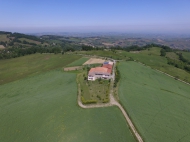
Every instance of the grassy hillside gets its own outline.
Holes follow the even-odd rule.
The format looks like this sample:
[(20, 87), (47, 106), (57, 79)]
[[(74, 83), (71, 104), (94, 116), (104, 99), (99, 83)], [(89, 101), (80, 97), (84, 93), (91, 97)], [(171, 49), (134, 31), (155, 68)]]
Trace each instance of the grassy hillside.
[(180, 82), (174, 79), (160, 73), (150, 68), (134, 62), (121, 62), (119, 65), (119, 69), (121, 73), (121, 81), (119, 87), (119, 96), (120, 100), (124, 107), (127, 111), (132, 119), (135, 125), (146, 142), (159, 142), (182, 141), (189, 141), (190, 137), (189, 133), (190, 129), (190, 120), (189, 122), (190, 115), (189, 111), (190, 107), (190, 86)]
[(76, 60), (80, 59), (82, 57), (78, 55), (73, 55), (49, 54), (32, 54), (34, 55), (29, 55), (17, 58), (10, 59), (6, 60), (0, 60), (0, 84), (4, 84), (18, 79), (23, 78), (27, 76), (32, 75), (39, 74), (39, 73), (54, 69), (63, 67), (71, 63)]
[(30, 35), (27, 35), (19, 33), (3, 32), (0, 31), (0, 45), (3, 45), (10, 48), (15, 47), (25, 47), (38, 46), (42, 46), (49, 45), (46, 41), (38, 37)]
[(60, 141), (69, 142), (83, 142), (87, 141), (94, 142), (104, 142), (106, 141), (113, 142), (117, 141), (122, 142), (135, 142), (134, 138), (130, 132), (127, 124), (120, 110), (116, 107), (89, 109), (83, 109), (77, 106), (77, 94), (76, 75), (74, 74), (64, 73), (60, 71), (50, 71), (45, 73), (2, 85), (0, 85), (0, 120), (0, 141), (5, 142), (20, 142), (22, 141), (27, 142), (31, 141), (40, 142), (45, 142), (49, 141), (54, 142)]
[(68, 67), (77, 66), (82, 66), (84, 62), (85, 63), (88, 59), (89, 61), (89, 58), (80, 58), (80, 59), (73, 62), (67, 65)]

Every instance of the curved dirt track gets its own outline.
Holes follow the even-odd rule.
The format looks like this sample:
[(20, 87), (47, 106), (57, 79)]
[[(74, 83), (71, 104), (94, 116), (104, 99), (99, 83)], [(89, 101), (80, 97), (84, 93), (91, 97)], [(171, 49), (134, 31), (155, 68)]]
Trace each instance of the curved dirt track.
[(81, 107), (86, 109), (91, 108), (95, 108), (106, 107), (115, 106), (119, 107), (119, 108), (124, 116), (128, 124), (136, 137), (139, 142), (143, 142), (143, 140), (137, 131), (129, 117), (122, 106), (117, 102), (111, 93), (110, 94), (110, 102), (105, 104), (97, 104), (83, 105), (81, 101), (81, 97), (82, 96), (78, 95), (78, 105)]
[[(79, 95), (78, 96), (78, 101), (77, 101), (79, 106), (82, 108), (87, 109), (91, 108), (95, 108), (106, 107), (115, 106), (119, 107), (119, 108), (124, 116), (129, 126), (133, 132), (135, 136), (139, 142), (143, 142), (143, 140), (136, 129), (129, 117), (125, 110), (124, 109), (118, 101), (117, 102), (113, 96), (113, 86), (114, 78), (112, 78), (111, 85), (110, 93), (109, 98), (110, 96), (110, 102), (105, 104), (92, 104), (86, 105), (82, 104), (81, 99), (80, 84), (78, 86)], [(114, 73), (114, 67), (113, 69), (113, 75)]]

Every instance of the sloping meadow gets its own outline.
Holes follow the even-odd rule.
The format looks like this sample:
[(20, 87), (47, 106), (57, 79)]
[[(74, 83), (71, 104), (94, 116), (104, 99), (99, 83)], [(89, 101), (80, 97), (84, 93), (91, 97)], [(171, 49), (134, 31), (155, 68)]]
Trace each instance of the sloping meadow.
[(189, 122), (190, 114), (190, 86), (180, 82), (176, 80), (154, 70), (150, 68), (135, 62), (121, 62), (119, 65), (119, 69), (121, 73), (121, 81), (119, 87), (119, 95), (120, 101), (128, 113), (140, 133), (146, 142), (162, 142), (185, 141), (183, 142), (189, 141), (190, 137), (189, 133), (190, 131), (190, 120)]
[(120, 110), (116, 107), (85, 109), (80, 108), (77, 104), (77, 95), (76, 74), (72, 73), (65, 73), (58, 70), (50, 71), (38, 75), (32, 76), (13, 82), (2, 85), (0, 85), (0, 142), (19, 142), (24, 141), (45, 142), (49, 141), (54, 142), (58, 141), (71, 142), (83, 142), (87, 141), (94, 142), (116, 141), (125, 142), (127, 141), (134, 142), (135, 140), (129, 129), (129, 128)]

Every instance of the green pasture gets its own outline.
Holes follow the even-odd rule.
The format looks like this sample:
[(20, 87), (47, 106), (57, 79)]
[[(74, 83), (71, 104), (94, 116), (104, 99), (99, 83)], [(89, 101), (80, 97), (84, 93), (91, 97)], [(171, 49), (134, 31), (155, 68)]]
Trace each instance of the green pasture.
[(122, 142), (136, 142), (133, 136), (131, 133), (124, 117), (117, 107), (113, 107), (89, 109), (82, 109), (77, 104), (77, 95), (76, 74), (72, 73), (65, 73), (58, 70), (52, 70), (44, 73), (29, 77), (9, 83), (0, 86), (0, 141), (3, 142), (49, 142), (88, 142), (86, 141), (95, 142), (113, 142), (117, 141)]
[(23, 78), (30, 75), (34, 75), (37, 74), (50, 70), (63, 67), (71, 63), (76, 60), (80, 59), (82, 57), (78, 55), (73, 55), (49, 54), (31, 54), (33, 55), (29, 55), (17, 58), (8, 59), (4, 60), (0, 60), (0, 84), (3, 84)]
[(135, 62), (120, 62), (119, 67), (121, 74), (121, 80), (119, 86), (119, 98), (121, 103), (124, 107), (134, 123), (136, 127), (146, 142), (172, 142), (174, 141), (185, 142), (189, 141), (190, 137), (189, 133), (190, 131), (190, 120), (189, 122), (190, 114), (190, 86), (174, 79), (163, 74), (150, 68)]
[(83, 64), (84, 63), (88, 60), (90, 59), (88, 58), (83, 57), (67, 65), (67, 67), (78, 66), (82, 66)]

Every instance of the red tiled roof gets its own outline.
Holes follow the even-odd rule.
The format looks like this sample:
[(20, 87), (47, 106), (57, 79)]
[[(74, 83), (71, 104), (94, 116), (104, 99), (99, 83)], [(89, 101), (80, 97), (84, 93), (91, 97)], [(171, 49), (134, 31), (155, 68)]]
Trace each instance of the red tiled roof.
[(107, 72), (111, 74), (112, 70), (113, 69), (108, 69)]
[(105, 72), (106, 73), (108, 69), (104, 67), (97, 67), (95, 68), (91, 68), (89, 72)]
[(103, 67), (113, 70), (112, 69), (112, 65), (108, 64), (103, 64), (102, 68)]
[(107, 73), (111, 74), (112, 70), (112, 65), (108, 64), (105, 64), (101, 67), (91, 68), (89, 72), (90, 73), (96, 72), (97, 73)]
[(91, 68), (89, 72), (91, 72), (95, 71), (95, 68)]

